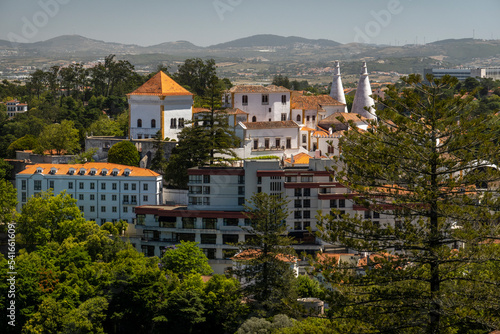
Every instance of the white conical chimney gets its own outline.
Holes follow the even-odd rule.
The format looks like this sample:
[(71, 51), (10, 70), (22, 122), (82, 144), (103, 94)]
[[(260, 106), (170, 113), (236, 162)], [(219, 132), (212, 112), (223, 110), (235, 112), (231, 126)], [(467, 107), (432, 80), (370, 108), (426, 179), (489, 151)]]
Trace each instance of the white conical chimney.
[[(341, 78), (340, 70), (339, 61), (335, 61), (335, 66), (330, 94), (331, 97), (344, 104), (346, 104), (346, 100), (345, 98), (343, 86)], [(346, 105), (345, 108), (344, 112), (348, 112), (347, 107)]]
[[(362, 70), (355, 95), (352, 108), (351, 113), (356, 113), (369, 119), (376, 119), (374, 106), (375, 104), (373, 98), (371, 97), (372, 93), (371, 86), (369, 80), (366, 62), (363, 62)], [(366, 111), (365, 107), (370, 108)]]

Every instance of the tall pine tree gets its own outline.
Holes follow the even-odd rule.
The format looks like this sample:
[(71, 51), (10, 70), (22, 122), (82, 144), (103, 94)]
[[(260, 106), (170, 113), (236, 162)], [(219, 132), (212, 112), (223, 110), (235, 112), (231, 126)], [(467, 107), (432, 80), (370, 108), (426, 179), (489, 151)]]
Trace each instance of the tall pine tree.
[(344, 216), (338, 220), (334, 215), (324, 216), (320, 228), (322, 239), (343, 244), (352, 249), (373, 254), (364, 265), (363, 275), (355, 274), (353, 268), (343, 264), (335, 269), (323, 267), (323, 274), (335, 288), (332, 293), (331, 308), (333, 317), (355, 319), (367, 332), (386, 333), (462, 333), (474, 331), (484, 333), (500, 328), (499, 305), (500, 295), (499, 246), (493, 242), (499, 240), (498, 183), (500, 176), (497, 166), (500, 155), (497, 134), (492, 125), (496, 117), (493, 113), (478, 113), (471, 94), (462, 93), (452, 97), (444, 94), (458, 82), (449, 76), (439, 80), (428, 77), (429, 84), (424, 84), (418, 74), (403, 79), (405, 87), (399, 90), (391, 86), (377, 111), (378, 122), (373, 122), (365, 132), (351, 124), (351, 128), (341, 140), (342, 154), (336, 161), (335, 178), (355, 194), (353, 201), (369, 210), (392, 216), (394, 222), (380, 225), (362, 216)]

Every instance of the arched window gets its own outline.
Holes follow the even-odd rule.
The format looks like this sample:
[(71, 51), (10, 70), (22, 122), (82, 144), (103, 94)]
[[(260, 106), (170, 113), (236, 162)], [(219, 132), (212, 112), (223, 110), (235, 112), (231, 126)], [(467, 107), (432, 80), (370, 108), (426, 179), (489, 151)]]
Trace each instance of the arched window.
[(151, 121), (151, 128), (156, 128), (156, 121), (157, 120), (153, 119)]
[(296, 118), (297, 122), (301, 122), (301, 116), (299, 113)]
[(138, 128), (142, 128), (142, 119), (138, 119), (137, 122), (137, 126)]
[(257, 121), (256, 116), (253, 116), (252, 118), (252, 122), (256, 122)]

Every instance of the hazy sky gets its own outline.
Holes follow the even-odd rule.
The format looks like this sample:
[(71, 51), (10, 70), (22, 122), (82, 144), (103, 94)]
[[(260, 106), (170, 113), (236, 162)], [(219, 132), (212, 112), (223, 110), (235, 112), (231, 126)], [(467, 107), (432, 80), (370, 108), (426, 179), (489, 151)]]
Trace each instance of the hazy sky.
[(57, 0), (0, 0), (0, 39), (27, 42), (46, 40), (60, 35), (75, 34), (99, 40), (147, 46), (171, 41), (186, 40), (200, 46), (207, 46), (257, 34), (275, 34), (283, 36), (297, 36), (315, 39), (324, 38), (344, 43), (361, 42), (398, 45), (429, 42), (450, 38), (469, 38), (500, 39), (500, 0), (494, 0), (272, 0)]

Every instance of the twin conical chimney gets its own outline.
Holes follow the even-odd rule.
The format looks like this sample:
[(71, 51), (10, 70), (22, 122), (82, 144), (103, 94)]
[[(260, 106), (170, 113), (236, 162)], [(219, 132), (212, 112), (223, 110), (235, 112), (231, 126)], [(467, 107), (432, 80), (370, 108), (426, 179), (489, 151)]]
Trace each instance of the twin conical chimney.
[[(335, 61), (335, 67), (334, 71), (332, 84), (330, 94), (331, 97), (340, 102), (346, 105), (346, 101), (342, 82), (341, 78), (339, 61)], [(348, 112), (347, 108), (347, 104), (345, 108), (344, 112)]]
[[(360, 115), (369, 119), (376, 119), (375, 111), (374, 106), (375, 104), (373, 98), (371, 97), (372, 93), (371, 86), (369, 80), (366, 62), (363, 63), (359, 80), (352, 107), (351, 113), (356, 113)], [(368, 110), (365, 109), (366, 106)]]

